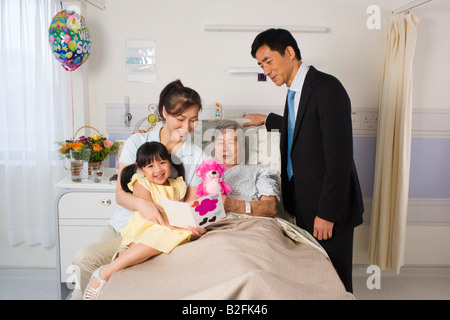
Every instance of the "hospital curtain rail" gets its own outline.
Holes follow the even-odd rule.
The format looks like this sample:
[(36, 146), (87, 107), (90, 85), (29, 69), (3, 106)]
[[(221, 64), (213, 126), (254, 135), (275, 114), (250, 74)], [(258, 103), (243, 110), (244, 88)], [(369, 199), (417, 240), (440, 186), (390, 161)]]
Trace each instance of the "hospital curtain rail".
[(370, 229), (369, 250), (369, 259), (371, 264), (378, 265), (382, 269), (392, 269), (397, 275), (404, 263), (406, 225), (407, 217), (409, 184), (411, 133), (412, 109), (412, 65), (417, 36), (416, 28), (421, 18), (411, 13), (399, 13), (388, 18), (384, 63), (382, 74), (378, 122), (376, 154), (374, 188)]
[(61, 178), (63, 169), (58, 159), (55, 141), (62, 140), (68, 136), (66, 104), (66, 73), (53, 56), (48, 43), (48, 29), (54, 15), (61, 10), (60, 1), (48, 0), (0, 0), (0, 219), (0, 236), (2, 241), (7, 241), (11, 246), (25, 242), (30, 245), (41, 245), (48, 248), (54, 245), (56, 234), (55, 229), (54, 206), (55, 193), (54, 182)]

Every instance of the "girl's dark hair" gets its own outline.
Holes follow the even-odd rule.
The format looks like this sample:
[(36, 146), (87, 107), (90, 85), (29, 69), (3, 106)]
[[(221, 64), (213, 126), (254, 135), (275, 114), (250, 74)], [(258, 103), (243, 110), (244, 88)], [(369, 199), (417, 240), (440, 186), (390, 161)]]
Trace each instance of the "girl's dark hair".
[(165, 160), (169, 161), (172, 167), (176, 169), (178, 176), (182, 176), (184, 179), (184, 167), (182, 163), (176, 164), (172, 161), (171, 156), (168, 151), (166, 147), (162, 144), (158, 142), (146, 142), (139, 147), (136, 154), (136, 162), (124, 168), (121, 173), (120, 182), (122, 189), (127, 192), (132, 193), (132, 191), (128, 188), (128, 184), (131, 180), (132, 177), (136, 172), (138, 168), (142, 168), (155, 161)]
[(253, 58), (256, 58), (256, 52), (261, 46), (266, 45), (273, 51), (278, 51), (282, 57), (284, 56), (286, 48), (290, 46), (293, 48), (296, 55), (297, 60), (302, 60), (301, 54), (295, 39), (289, 31), (284, 29), (273, 29), (273, 28), (262, 32), (256, 36), (253, 43), (251, 47), (251, 54)]
[(164, 106), (167, 113), (173, 116), (178, 116), (184, 112), (187, 109), (195, 105), (199, 106), (199, 111), (203, 110), (200, 97), (198, 93), (194, 90), (183, 85), (179, 79), (170, 83), (164, 88), (160, 94), (158, 109), (159, 113), (163, 120), (165, 120), (163, 116), (163, 108)]

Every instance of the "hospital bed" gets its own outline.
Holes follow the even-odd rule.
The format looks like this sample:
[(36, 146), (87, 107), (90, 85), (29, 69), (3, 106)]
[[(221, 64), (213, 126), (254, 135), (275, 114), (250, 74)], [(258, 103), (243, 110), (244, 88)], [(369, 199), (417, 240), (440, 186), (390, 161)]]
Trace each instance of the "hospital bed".
[[(103, 290), (100, 299), (204, 299), (210, 300), (221, 299), (283, 300), (296, 299), (354, 299), (354, 296), (346, 291), (325, 251), (309, 233), (297, 227), (280, 202), (278, 214), (274, 218), (260, 217), (232, 214), (226, 219), (215, 223), (207, 227), (207, 233), (199, 239), (177, 247), (169, 254), (161, 254), (141, 263), (119, 271), (110, 278)], [(279, 133), (267, 132), (264, 127), (248, 127), (246, 131), (246, 163), (252, 165), (261, 165), (267, 168), (276, 180), (280, 181)], [(194, 142), (202, 146), (205, 151), (213, 145), (207, 130), (215, 127), (215, 120), (202, 120), (194, 132)]]

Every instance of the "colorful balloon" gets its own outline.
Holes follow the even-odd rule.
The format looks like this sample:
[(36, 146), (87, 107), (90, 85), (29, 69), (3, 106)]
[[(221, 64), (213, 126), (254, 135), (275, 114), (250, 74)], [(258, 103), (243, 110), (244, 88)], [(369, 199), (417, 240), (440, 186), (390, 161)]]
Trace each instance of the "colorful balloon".
[(90, 54), (91, 46), (90, 35), (84, 18), (80, 15), (73, 11), (64, 10), (55, 15), (49, 27), (49, 42), (52, 52), (56, 58), (62, 65), (65, 70), (70, 71), (74, 71), (83, 63), (87, 60)]

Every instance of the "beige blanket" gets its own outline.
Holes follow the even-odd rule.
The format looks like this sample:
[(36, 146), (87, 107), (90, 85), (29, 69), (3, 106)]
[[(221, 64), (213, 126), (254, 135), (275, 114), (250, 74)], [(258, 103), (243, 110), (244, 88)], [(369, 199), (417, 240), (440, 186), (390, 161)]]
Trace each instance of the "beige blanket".
[(170, 254), (162, 254), (152, 258), (143, 263), (124, 269), (113, 275), (106, 285), (101, 295), (101, 299), (251, 299), (259, 300), (264, 299), (354, 299), (353, 295), (345, 291), (344, 287), (332, 265), (322, 251), (307, 241), (301, 241), (303, 237), (294, 231), (294, 235), (286, 233), (286, 224), (273, 219), (229, 218), (209, 226), (207, 233), (199, 239), (175, 248)]

